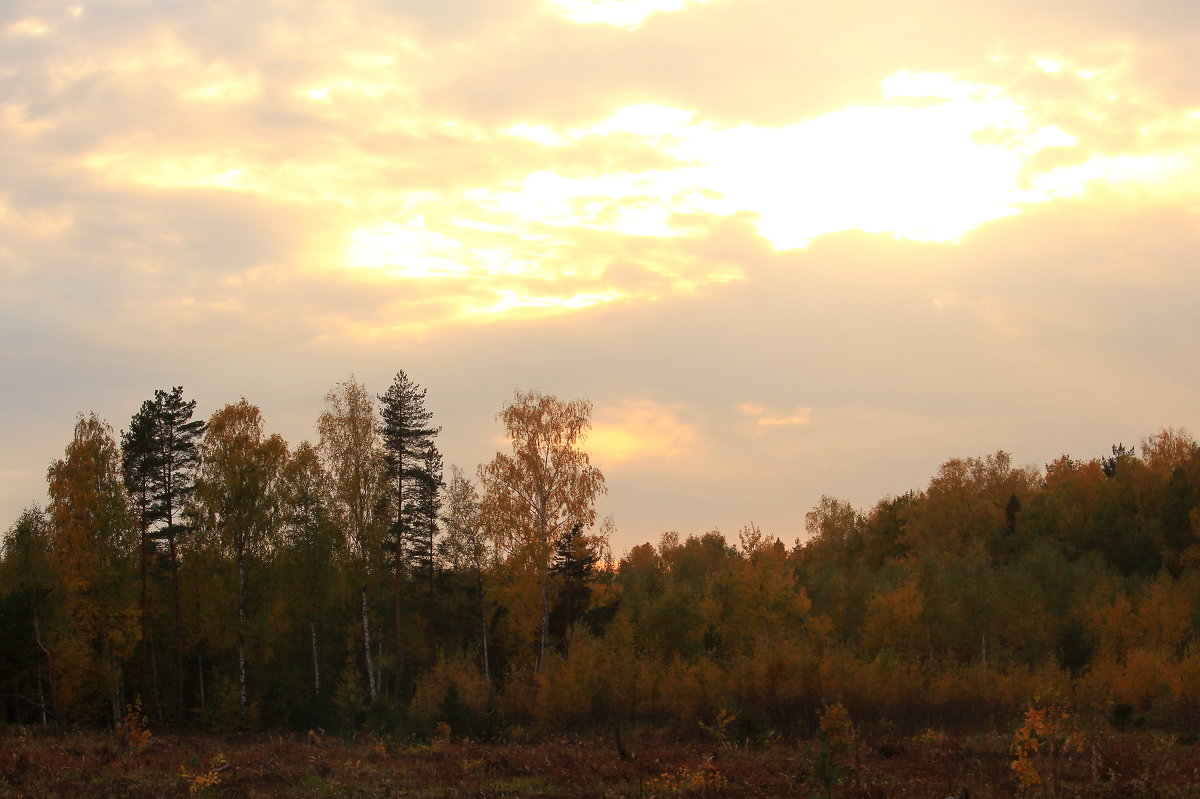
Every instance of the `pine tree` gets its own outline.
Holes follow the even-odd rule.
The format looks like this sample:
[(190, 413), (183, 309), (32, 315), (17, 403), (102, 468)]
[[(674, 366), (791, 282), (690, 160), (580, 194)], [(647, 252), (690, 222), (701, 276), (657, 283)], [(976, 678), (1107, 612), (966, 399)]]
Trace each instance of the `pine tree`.
[(441, 457), (433, 441), (440, 429), (429, 425), (432, 415), (424, 406), (426, 390), (414, 383), (401, 369), (385, 394), (379, 396), (381, 411), (380, 429), (389, 484), (392, 522), (388, 533), (391, 541), (394, 585), (394, 630), (397, 679), (403, 668), (404, 658), (402, 615), (405, 569), (414, 558), (406, 557), (406, 546), (415, 545), (418, 568), (428, 566), (432, 593), (433, 538), (436, 528), (439, 490), (441, 486)]
[(176, 710), (181, 713), (184, 707), (183, 686), (183, 664), (184, 638), (179, 586), (178, 537), (188, 530), (181, 520), (183, 508), (195, 490), (194, 477), (198, 462), (196, 442), (205, 428), (204, 421), (191, 419), (197, 402), (183, 400), (183, 387), (175, 386), (170, 391), (156, 390), (154, 400), (146, 400), (131, 421), (130, 430), (122, 434), (122, 471), (126, 487), (134, 497), (140, 522), (143, 582), (143, 625), (147, 616), (145, 585), (149, 563), (157, 553), (157, 541), (165, 541), (170, 564), (176, 647)]
[(123, 482), (133, 501), (139, 532), (138, 542), (140, 577), (139, 612), (141, 621), (143, 662), (142, 681), (143, 695), (153, 698), (156, 715), (161, 721), (162, 713), (157, 674), (157, 662), (151, 621), (149, 591), (150, 570), (157, 553), (157, 546), (149, 531), (155, 521), (153, 495), (154, 478), (159, 473), (158, 452), (155, 442), (157, 423), (157, 415), (154, 403), (148, 399), (132, 418), (129, 430), (121, 433), (121, 461)]
[(425, 617), (430, 660), (433, 659), (435, 623), (435, 608), (437, 552), (436, 543), (441, 505), (440, 492), (444, 484), (442, 478), (442, 458), (436, 447), (431, 446), (422, 457), (420, 470), (413, 473), (410, 480), (414, 495), (406, 507), (405, 520), (406, 547), (408, 556), (408, 566), (413, 576), (421, 581), (426, 587), (423, 613)]

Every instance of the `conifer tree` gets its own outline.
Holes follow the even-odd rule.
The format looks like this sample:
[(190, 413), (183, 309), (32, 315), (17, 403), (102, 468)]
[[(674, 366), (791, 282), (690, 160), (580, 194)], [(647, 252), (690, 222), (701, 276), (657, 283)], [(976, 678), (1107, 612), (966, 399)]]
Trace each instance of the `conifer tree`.
[(433, 539), (436, 529), (438, 494), (441, 484), (441, 457), (433, 441), (440, 429), (429, 425), (432, 415), (425, 407), (426, 390), (414, 382), (402, 370), (397, 372), (392, 384), (384, 394), (379, 396), (381, 421), (380, 428), (389, 489), (392, 520), (389, 530), (394, 584), (394, 638), (397, 680), (403, 668), (404, 658), (402, 615), (405, 569), (414, 559), (406, 556), (406, 548), (412, 544), (417, 568), (427, 567), (432, 592)]
[(141, 533), (143, 585), (142, 603), (143, 625), (147, 624), (148, 611), (145, 587), (149, 563), (157, 553), (157, 541), (165, 541), (170, 565), (176, 646), (176, 711), (183, 711), (183, 665), (184, 637), (179, 585), (178, 537), (188, 529), (182, 522), (182, 510), (195, 490), (194, 477), (198, 462), (197, 441), (204, 430), (204, 421), (191, 419), (197, 402), (183, 399), (183, 387), (175, 386), (170, 391), (156, 390), (154, 400), (146, 400), (132, 419), (129, 431), (122, 434), (122, 471), (126, 487), (134, 497)]
[(560, 630), (560, 645), (565, 655), (568, 648), (572, 626), (587, 609), (591, 598), (591, 583), (594, 579), (595, 565), (600, 559), (582, 531), (582, 524), (576, 523), (556, 540), (550, 572), (559, 579), (557, 604), (551, 613), (551, 619)]

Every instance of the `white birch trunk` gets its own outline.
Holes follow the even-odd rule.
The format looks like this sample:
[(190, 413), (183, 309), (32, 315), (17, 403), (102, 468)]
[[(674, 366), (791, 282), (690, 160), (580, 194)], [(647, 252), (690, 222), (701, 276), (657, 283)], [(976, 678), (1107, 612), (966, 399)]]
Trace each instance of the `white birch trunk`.
[(371, 701), (375, 701), (377, 693), (376, 677), (372, 661), (366, 583), (360, 584), (361, 607), (364, 647), (365, 666), (367, 671), (369, 694)]

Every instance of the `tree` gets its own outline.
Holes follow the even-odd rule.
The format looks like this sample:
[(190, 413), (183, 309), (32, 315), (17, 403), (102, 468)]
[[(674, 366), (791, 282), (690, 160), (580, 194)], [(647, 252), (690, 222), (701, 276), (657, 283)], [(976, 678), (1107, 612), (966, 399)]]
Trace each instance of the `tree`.
[(453, 574), (469, 574), (472, 580), (479, 616), (482, 666), (485, 678), (490, 682), (491, 678), (488, 645), (488, 615), (484, 573), (493, 555), (480, 519), (479, 498), (475, 487), (457, 466), (452, 466), (450, 480), (446, 490), (445, 534), (439, 543), (439, 554)]
[[(7, 532), (0, 548), (0, 681), (0, 694), (6, 701), (0, 720), (22, 724), (37, 718), (44, 727), (52, 717), (56, 724), (61, 721), (57, 705), (52, 662), (40, 635), (41, 623), (49, 604), (48, 598), (55, 586), (55, 575), (49, 563), (50, 538), (46, 516), (38, 506), (32, 506), (25, 509)], [(35, 715), (29, 716), (29, 710), (37, 710)]]
[(108, 425), (93, 414), (79, 419), (63, 458), (49, 466), (50, 563), (61, 580), (64, 610), (52, 648), (58, 650), (55, 660), (60, 698), (67, 709), (85, 713), (87, 698), (97, 688), (104, 689), (112, 724), (118, 725), (123, 717), (124, 682), (123, 663), (138, 640), (137, 614), (130, 595), (128, 577), (135, 548), (136, 531), (122, 481), (117, 444)]
[[(396, 373), (393, 383), (384, 394), (379, 396), (381, 424), (379, 428), (388, 478), (392, 519), (389, 531), (392, 541), (392, 562), (394, 586), (394, 642), (397, 660), (397, 680), (400, 675), (404, 652), (402, 618), (405, 567), (408, 561), (427, 573), (430, 588), (429, 603), (432, 604), (434, 551), (433, 540), (436, 530), (439, 490), (441, 486), (441, 456), (433, 442), (440, 429), (430, 425), (431, 414), (424, 406), (426, 391), (415, 383), (401, 370)], [(406, 558), (406, 548), (411, 548), (410, 556)]]
[(544, 656), (549, 622), (549, 578), (554, 546), (575, 524), (590, 528), (596, 520), (595, 501), (605, 490), (604, 478), (581, 447), (590, 427), (591, 403), (584, 399), (567, 402), (535, 391), (518, 392), (498, 415), (512, 446), (512, 454), (498, 453), (489, 464), (480, 467), (479, 476), (484, 488), (483, 517), (497, 548), (528, 566), (537, 581), (542, 604), (537, 663), (539, 669)]
[(183, 669), (184, 638), (179, 579), (178, 537), (188, 529), (181, 522), (183, 509), (195, 490), (194, 477), (198, 461), (197, 441), (204, 430), (204, 421), (192, 419), (196, 404), (195, 400), (184, 400), (182, 386), (175, 386), (170, 391), (156, 390), (153, 400), (146, 400), (131, 420), (130, 429), (122, 434), (122, 468), (125, 484), (135, 501), (141, 534), (141, 555), (143, 635), (149, 670), (155, 672), (153, 643), (149, 617), (147, 586), (149, 565), (157, 554), (157, 541), (165, 541), (170, 566), (176, 649), (176, 710), (183, 710)]
[(295, 449), (283, 472), (283, 553), (289, 571), (306, 589), (293, 599), (291, 606), (300, 609), (303, 618), (292, 621), (302, 621), (307, 628), (312, 665), (313, 699), (319, 701), (322, 696), (321, 661), (318, 625), (323, 609), (329, 606), (337, 583), (341, 544), (331, 510), (327, 475), (321, 464), (316, 449), (305, 440)]
[(420, 470), (415, 470), (411, 477), (414, 495), (406, 507), (405, 524), (406, 547), (408, 554), (408, 564), (414, 575), (420, 575), (427, 584), (426, 612), (428, 618), (432, 618), (434, 601), (437, 552), (436, 541), (441, 504), (442, 474), (442, 457), (436, 448), (432, 447), (424, 452)]
[[(122, 467), (123, 482), (133, 501), (139, 528), (139, 558), (140, 584), (139, 605), (141, 620), (143, 659), (142, 682), (145, 695), (153, 696), (155, 709), (161, 721), (162, 713), (158, 682), (156, 658), (150, 612), (149, 587), (151, 563), (158, 551), (149, 530), (155, 521), (154, 480), (158, 473), (156, 438), (158, 422), (154, 403), (148, 399), (132, 417), (129, 430), (121, 433)], [(182, 664), (180, 656), (177, 660), (176, 682), (178, 691), (182, 691)], [(182, 650), (182, 637), (177, 624), (176, 636), (180, 654)], [(176, 604), (178, 608), (178, 583), (174, 580)], [(181, 693), (177, 702), (177, 709), (183, 708)], [(177, 576), (173, 569), (172, 578)]]
[(384, 505), (387, 487), (387, 476), (373, 404), (365, 388), (352, 377), (337, 384), (325, 396), (326, 409), (317, 420), (319, 445), (332, 480), (335, 512), (348, 536), (349, 547), (358, 561), (364, 662), (370, 699), (375, 701), (379, 685), (371, 654), (368, 584), (372, 569), (372, 556), (381, 549), (384, 522), (378, 511)]
[(197, 506), (205, 531), (220, 554), (232, 560), (237, 570), (237, 647), (239, 707), (243, 723), (248, 720), (246, 657), (246, 617), (247, 569), (251, 560), (261, 556), (272, 547), (271, 535), (278, 529), (277, 519), (280, 495), (280, 478), (287, 459), (287, 445), (277, 434), (266, 438), (260, 410), (243, 398), (236, 404), (227, 405), (212, 415), (200, 445), (200, 470), (197, 479)]
[(559, 579), (557, 600), (551, 614), (551, 620), (557, 619), (560, 632), (560, 645), (564, 656), (568, 653), (572, 626), (589, 607), (592, 593), (591, 585), (595, 575), (595, 565), (600, 559), (592, 543), (583, 533), (581, 524), (576, 523), (555, 542), (554, 553), (550, 568), (550, 573)]

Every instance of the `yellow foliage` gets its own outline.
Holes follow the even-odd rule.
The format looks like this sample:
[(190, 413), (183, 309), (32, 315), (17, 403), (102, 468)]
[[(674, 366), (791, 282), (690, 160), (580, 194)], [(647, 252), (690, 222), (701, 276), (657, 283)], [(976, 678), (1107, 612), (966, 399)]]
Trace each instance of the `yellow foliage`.
[(694, 768), (683, 767), (673, 772), (665, 772), (647, 782), (647, 786), (650, 790), (652, 796), (673, 797), (704, 796), (715, 794), (727, 786), (727, 779), (714, 764), (710, 755)]
[(433, 724), (452, 683), (462, 705), (473, 714), (483, 715), (491, 697), (491, 691), (486, 679), (474, 659), (464, 656), (439, 660), (436, 665), (417, 679), (410, 710), (414, 720), (426, 725)]
[(897, 652), (906, 653), (914, 651), (921, 645), (921, 633), (919, 624), (924, 606), (921, 590), (915, 580), (910, 580), (892, 590), (875, 596), (870, 602), (864, 627), (863, 644), (872, 649), (891, 649)]
[(219, 784), (221, 780), (221, 774), (229, 768), (229, 763), (223, 753), (218, 753), (211, 758), (208, 769), (193, 773), (181, 768), (180, 774), (188, 788), (189, 793), (194, 794), (200, 793)]
[(840, 702), (826, 707), (819, 718), (818, 729), (821, 740), (835, 753), (848, 750), (855, 738), (855, 734), (849, 714), (844, 706)]
[(1136, 644), (1149, 648), (1161, 648), (1173, 653), (1183, 642), (1190, 631), (1194, 608), (1191, 591), (1180, 590), (1180, 586), (1168, 575), (1164, 575), (1149, 586), (1138, 604), (1133, 630)]
[(1082, 736), (1072, 730), (1068, 724), (1069, 715), (1060, 703), (1052, 702), (1044, 704), (1036, 703), (1027, 709), (1022, 726), (1015, 732), (1011, 745), (1011, 751), (1014, 756), (1012, 765), (1021, 791), (1030, 791), (1037, 788), (1044, 797), (1056, 796), (1061, 772), (1069, 755), (1083, 748)]
[(667, 718), (679, 720), (694, 719), (713, 719), (718, 712), (729, 704), (726, 673), (711, 658), (702, 658), (689, 662), (677, 656), (666, 665), (661, 682), (670, 689), (658, 692), (658, 712)]
[(143, 712), (140, 698), (136, 698), (134, 703), (126, 706), (126, 713), (122, 725), (117, 728), (123, 733), (126, 744), (132, 752), (137, 753), (145, 749), (148, 745), (151, 738), (151, 733), (147, 719)]

